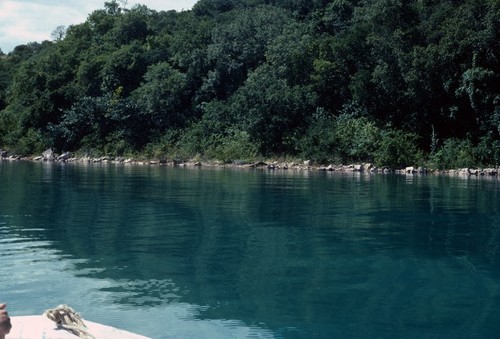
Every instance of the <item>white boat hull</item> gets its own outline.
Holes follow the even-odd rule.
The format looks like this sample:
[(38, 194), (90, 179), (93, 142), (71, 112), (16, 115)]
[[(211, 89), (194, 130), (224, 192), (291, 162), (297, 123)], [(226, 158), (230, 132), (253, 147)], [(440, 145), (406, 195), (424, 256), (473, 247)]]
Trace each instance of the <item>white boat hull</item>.
[[(62, 329), (58, 329), (55, 323), (43, 315), (37, 316), (15, 316), (11, 317), (12, 329), (5, 339), (74, 339), (78, 337)], [(88, 332), (98, 339), (150, 339), (150, 338), (119, 329), (109, 326), (85, 320), (83, 321), (87, 327)]]

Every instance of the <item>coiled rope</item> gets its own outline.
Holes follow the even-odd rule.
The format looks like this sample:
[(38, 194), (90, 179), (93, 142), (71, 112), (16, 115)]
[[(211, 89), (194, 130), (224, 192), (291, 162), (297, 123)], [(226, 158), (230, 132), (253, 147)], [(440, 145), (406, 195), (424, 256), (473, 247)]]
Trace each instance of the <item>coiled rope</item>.
[(48, 317), (52, 321), (56, 322), (58, 328), (66, 330), (71, 333), (81, 338), (88, 339), (97, 339), (91, 334), (90, 334), (80, 315), (73, 309), (67, 305), (60, 305), (53, 309), (49, 309), (44, 312), (44, 315)]

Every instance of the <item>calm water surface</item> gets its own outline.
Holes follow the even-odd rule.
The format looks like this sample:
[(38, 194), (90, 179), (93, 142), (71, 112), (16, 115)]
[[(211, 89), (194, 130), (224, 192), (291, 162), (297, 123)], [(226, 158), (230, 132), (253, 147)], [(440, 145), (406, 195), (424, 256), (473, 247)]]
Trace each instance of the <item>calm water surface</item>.
[(171, 168), (130, 166), (15, 162), (2, 161), (0, 168), (0, 300), (8, 303), (11, 315), (39, 314), (62, 303), (69, 304), (87, 319), (134, 331), (155, 338), (498, 338), (500, 333), (500, 214), (499, 185), (496, 179), (373, 175)]

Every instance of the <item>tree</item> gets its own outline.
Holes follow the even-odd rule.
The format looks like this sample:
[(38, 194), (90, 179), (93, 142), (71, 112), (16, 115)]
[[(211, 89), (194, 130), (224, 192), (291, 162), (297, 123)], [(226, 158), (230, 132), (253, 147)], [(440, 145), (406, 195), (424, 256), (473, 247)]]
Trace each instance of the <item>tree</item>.
[(118, 18), (111, 32), (111, 34), (118, 45), (130, 44), (133, 40), (144, 41), (151, 32), (150, 31), (148, 25), (148, 19), (152, 13), (145, 5), (137, 5), (131, 10), (127, 11)]
[(279, 77), (286, 79), (290, 85), (307, 84), (311, 82), (310, 76), (313, 72), (314, 48), (313, 38), (306, 24), (298, 23), (294, 21), (284, 26), (282, 33), (269, 43), (266, 53), (266, 62), (272, 66)]
[(233, 19), (225, 25), (220, 25), (213, 31), (212, 42), (208, 47), (208, 57), (213, 66), (205, 78), (201, 90), (215, 98), (224, 100), (237, 90), (244, 82), (249, 71), (255, 69), (264, 62), (266, 52), (271, 42), (282, 33), (284, 26), (290, 19), (284, 11), (270, 6), (264, 6), (253, 8), (233, 11)]
[(241, 4), (242, 0), (200, 0), (195, 3), (192, 9), (193, 13), (198, 16), (214, 16), (219, 15), (222, 13), (230, 11), (236, 7)]
[(236, 112), (241, 128), (248, 132), (252, 141), (258, 145), (259, 151), (263, 154), (294, 154), (298, 151), (297, 142), (307, 125), (307, 120), (314, 109), (315, 96), (308, 86), (289, 86), (285, 80), (278, 77), (269, 66), (265, 65), (251, 73), (243, 86), (230, 99), (232, 112)]
[(54, 41), (58, 42), (63, 40), (66, 34), (66, 30), (65, 26), (61, 25), (59, 26), (58, 26), (52, 31), (51, 36), (52, 37)]
[(186, 124), (189, 120), (189, 115), (186, 115), (190, 107), (190, 98), (185, 74), (175, 70), (168, 62), (161, 62), (149, 68), (144, 77), (145, 82), (132, 94), (136, 103), (140, 107), (143, 121), (142, 124), (154, 134), (159, 134), (163, 133), (168, 129), (178, 128)]
[(108, 14), (112, 15), (121, 14), (122, 10), (121, 6), (120, 8), (120, 3), (124, 4), (123, 3), (122, 1), (112, 0), (104, 3), (104, 6)]
[(11, 96), (9, 99), (10, 104), (16, 102), (24, 107), (23, 114), (18, 115), (21, 126), (28, 128), (30, 127), (43, 128), (47, 123), (57, 121), (60, 116), (60, 110), (70, 106), (71, 94), (70, 90), (67, 86), (72, 77), (72, 72), (71, 68), (67, 68), (63, 56), (55, 46), (47, 46), (38, 54), (22, 65), (15, 74), (11, 88)]
[(144, 57), (144, 51), (143, 47), (139, 42), (135, 41), (116, 50), (103, 59), (103, 64), (100, 73), (103, 81), (102, 86), (104, 92), (113, 93), (120, 87), (122, 88), (124, 96), (127, 96), (140, 85), (141, 80), (147, 69), (147, 66)]

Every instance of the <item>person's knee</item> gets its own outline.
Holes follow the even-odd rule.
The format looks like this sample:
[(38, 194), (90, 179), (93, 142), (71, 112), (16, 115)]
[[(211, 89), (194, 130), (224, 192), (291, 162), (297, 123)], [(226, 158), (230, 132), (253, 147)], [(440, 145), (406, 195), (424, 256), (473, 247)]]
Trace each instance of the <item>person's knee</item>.
[(11, 323), (10, 318), (7, 311), (7, 305), (5, 304), (0, 304), (0, 336), (4, 336), (9, 333), (12, 327)]

